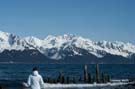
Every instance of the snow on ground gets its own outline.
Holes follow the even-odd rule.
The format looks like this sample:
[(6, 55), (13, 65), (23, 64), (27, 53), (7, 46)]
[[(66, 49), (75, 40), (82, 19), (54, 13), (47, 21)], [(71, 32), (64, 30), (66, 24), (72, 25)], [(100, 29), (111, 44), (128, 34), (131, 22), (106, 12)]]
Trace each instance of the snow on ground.
[(87, 87), (91, 88), (92, 87), (111, 87), (124, 85), (131, 84), (133, 83), (124, 83), (120, 82), (118, 83), (113, 83), (99, 84), (96, 83), (92, 84), (51, 84), (45, 83), (45, 88), (76, 88)]

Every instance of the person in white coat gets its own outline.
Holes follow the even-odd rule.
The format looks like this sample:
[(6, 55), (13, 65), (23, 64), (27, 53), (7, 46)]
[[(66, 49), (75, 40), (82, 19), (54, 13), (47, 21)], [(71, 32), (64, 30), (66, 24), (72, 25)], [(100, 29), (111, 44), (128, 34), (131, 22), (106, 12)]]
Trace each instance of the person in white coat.
[(44, 82), (42, 77), (38, 72), (38, 70), (35, 66), (33, 69), (33, 74), (29, 75), (28, 81), (27, 82), (27, 86), (31, 88), (32, 89), (44, 89)]

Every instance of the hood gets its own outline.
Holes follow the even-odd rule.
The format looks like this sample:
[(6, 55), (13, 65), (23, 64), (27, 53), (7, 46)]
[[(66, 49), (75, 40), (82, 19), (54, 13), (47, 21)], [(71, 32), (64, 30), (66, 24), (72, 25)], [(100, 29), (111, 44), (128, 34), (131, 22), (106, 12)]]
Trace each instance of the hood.
[(40, 75), (39, 74), (38, 71), (33, 71), (33, 75), (36, 76)]

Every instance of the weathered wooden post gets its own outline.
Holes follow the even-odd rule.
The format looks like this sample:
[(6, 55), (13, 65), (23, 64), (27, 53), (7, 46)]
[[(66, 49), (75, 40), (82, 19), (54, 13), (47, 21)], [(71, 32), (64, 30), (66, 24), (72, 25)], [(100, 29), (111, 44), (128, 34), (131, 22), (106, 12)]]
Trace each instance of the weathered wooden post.
[(104, 83), (107, 83), (107, 78), (105, 73), (104, 76)]
[(56, 83), (56, 81), (57, 80), (53, 79), (53, 83)]
[(62, 83), (65, 83), (65, 78), (63, 74), (62, 77)]
[(67, 84), (71, 83), (70, 82), (70, 80), (68, 76), (67, 75), (67, 79), (65, 80), (67, 80)]
[(61, 84), (62, 83), (63, 77), (62, 71), (60, 69), (59, 74), (58, 80)]
[(111, 80), (111, 76), (109, 75), (107, 75), (107, 82), (110, 82)]
[(102, 73), (102, 83), (106, 83), (106, 78), (104, 73)]
[(0, 85), (0, 89), (4, 89), (6, 88), (2, 88), (4, 87)]
[(84, 68), (84, 82), (88, 82), (88, 76), (87, 65), (85, 63)]
[(47, 81), (47, 78), (43, 78), (43, 80), (46, 84)]
[(73, 83), (76, 83), (76, 80), (74, 76), (73, 79)]
[(50, 83), (51, 83), (51, 80), (49, 76), (47, 82)]
[(99, 83), (99, 67), (97, 63), (96, 66), (96, 82)]
[(81, 74), (78, 80), (78, 82), (81, 82), (82, 80)]
[(90, 72), (88, 75), (88, 82), (91, 83), (92, 83), (92, 74)]

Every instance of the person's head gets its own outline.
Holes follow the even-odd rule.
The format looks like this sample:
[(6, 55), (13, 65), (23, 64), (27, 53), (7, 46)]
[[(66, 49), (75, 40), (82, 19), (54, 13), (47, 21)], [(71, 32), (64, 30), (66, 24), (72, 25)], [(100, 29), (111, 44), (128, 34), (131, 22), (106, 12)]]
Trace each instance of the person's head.
[(36, 76), (38, 75), (38, 68), (36, 67), (34, 67), (32, 71), (33, 71), (33, 75)]
[(38, 68), (36, 67), (34, 67), (32, 71), (38, 71)]

